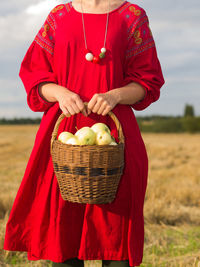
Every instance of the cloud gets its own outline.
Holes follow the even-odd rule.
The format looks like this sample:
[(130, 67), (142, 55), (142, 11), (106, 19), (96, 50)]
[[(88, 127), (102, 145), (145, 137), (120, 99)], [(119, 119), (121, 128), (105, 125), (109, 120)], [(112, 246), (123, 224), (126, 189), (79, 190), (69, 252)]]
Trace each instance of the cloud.
[(54, 7), (58, 4), (58, 1), (54, 0), (52, 0), (50, 3), (49, 0), (46, 0), (42, 2), (38, 2), (37, 4), (34, 4), (30, 6), (26, 9), (26, 13), (30, 15), (40, 15), (48, 12)]
[[(26, 93), (18, 79), (0, 79), (1, 89), (1, 96), (4, 96), (0, 98), (0, 118), (5, 117), (9, 118), (16, 117), (24, 117), (24, 116), (29, 108), (26, 102)], [(29, 117), (31, 112), (27, 112)]]
[[(24, 44), (28, 45), (34, 38), (40, 28), (44, 22), (48, 14), (52, 8), (60, 2), (55, 0), (50, 2), (49, 0), (46, 0), (41, 2), (35, 1), (25, 1), (29, 3), (28, 7), (24, 1), (20, 1), (16, 13), (10, 12), (1, 16), (0, 17), (0, 33), (1, 31), (0, 40), (1, 45), (0, 56), (0, 60), (6, 58), (10, 59), (12, 57), (16, 57), (18, 51), (24, 49)], [(6, 10), (9, 4), (3, 4), (3, 8)], [(21, 8), (19, 7), (21, 3)]]
[(0, 6), (0, 15), (1, 17), (6, 16), (11, 14), (15, 14), (19, 13), (23, 10), (30, 6), (31, 2), (33, 3), (37, 3), (39, 1), (35, 0), (31, 1), (25, 0), (11, 0), (7, 1), (1, 1)]
[(15, 80), (4, 79), (0, 79), (1, 89), (4, 97), (2, 98), (0, 98), (0, 105), (4, 104), (3, 103), (3, 102), (10, 103), (14, 103), (16, 101), (20, 101), (22, 100), (21, 95), (20, 95), (18, 90), (17, 90), (19, 86), (19, 81)]

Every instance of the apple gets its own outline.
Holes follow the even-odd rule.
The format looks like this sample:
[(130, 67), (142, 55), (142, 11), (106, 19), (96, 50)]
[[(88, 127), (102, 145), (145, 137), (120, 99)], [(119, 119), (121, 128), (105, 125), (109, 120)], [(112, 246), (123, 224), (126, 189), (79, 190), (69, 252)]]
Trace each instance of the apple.
[(72, 133), (65, 131), (63, 132), (61, 132), (58, 138), (59, 141), (63, 143), (66, 143), (68, 139), (74, 136)]
[(66, 141), (66, 144), (76, 145), (80, 145), (80, 143), (77, 137), (75, 136), (74, 136), (70, 138)]
[(82, 127), (82, 128), (78, 130), (75, 134), (76, 137), (78, 138), (80, 145), (94, 145), (95, 143), (96, 137), (96, 133), (89, 127)]
[(108, 145), (117, 145), (117, 143), (113, 141)]
[(106, 124), (102, 123), (95, 123), (91, 128), (95, 133), (102, 132), (100, 131), (105, 131), (109, 133), (110, 135), (110, 130), (108, 126)]
[(106, 131), (101, 131), (97, 133), (96, 136), (96, 144), (99, 145), (109, 145), (112, 141), (111, 135)]

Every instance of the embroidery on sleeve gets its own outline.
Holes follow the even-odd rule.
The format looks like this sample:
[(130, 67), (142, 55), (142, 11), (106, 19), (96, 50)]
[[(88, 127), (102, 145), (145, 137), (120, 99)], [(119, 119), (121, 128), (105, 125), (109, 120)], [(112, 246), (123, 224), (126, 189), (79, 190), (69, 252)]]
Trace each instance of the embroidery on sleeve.
[(142, 43), (141, 32), (138, 30), (134, 32), (135, 43), (137, 44), (141, 44)]
[(118, 12), (119, 14), (123, 12), (131, 5), (133, 5), (129, 2), (127, 2), (127, 3), (123, 5), (123, 6), (118, 9)]
[(141, 10), (137, 9), (132, 5), (129, 7), (129, 10), (135, 14), (136, 16), (140, 16), (141, 14)]
[(55, 7), (50, 14), (48, 16), (45, 22), (40, 30), (36, 36), (34, 41), (42, 48), (52, 55), (53, 55), (54, 50), (55, 34), (56, 25), (54, 16), (52, 14), (54, 10), (55, 12)]
[(128, 31), (128, 41), (129, 43), (128, 48), (126, 52), (126, 58), (130, 58), (133, 56), (135, 56), (155, 46), (155, 43), (149, 25), (148, 17), (147, 17), (145, 13), (142, 17), (135, 19), (133, 23), (129, 26)]
[(65, 4), (64, 5), (67, 12), (71, 12), (70, 11), (72, 8), (72, 2), (69, 2)]
[(56, 13), (58, 11), (63, 9), (64, 7), (64, 5), (60, 5), (56, 7), (52, 10), (52, 13)]

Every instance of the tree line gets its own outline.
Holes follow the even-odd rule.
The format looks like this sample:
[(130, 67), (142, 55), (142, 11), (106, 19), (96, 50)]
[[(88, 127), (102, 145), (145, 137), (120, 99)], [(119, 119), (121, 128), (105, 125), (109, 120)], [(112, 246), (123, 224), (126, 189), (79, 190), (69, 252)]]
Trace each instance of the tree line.
[(137, 121), (141, 131), (143, 132), (162, 133), (180, 133), (185, 132), (192, 133), (196, 133), (200, 132), (200, 118), (199, 116), (195, 116), (194, 107), (191, 105), (187, 104), (184, 109), (184, 115), (182, 116), (175, 116), (177, 117), (169, 116), (155, 116), (141, 117), (137, 117)]
[[(142, 132), (162, 133), (180, 133), (184, 132), (195, 133), (200, 132), (200, 117), (195, 115), (194, 107), (192, 105), (186, 104), (183, 116), (155, 116), (157, 115), (149, 116), (141, 116), (143, 117), (138, 116), (136, 117), (139, 127)], [(40, 124), (41, 120), (41, 118), (14, 118), (12, 119), (0, 118), (0, 125), (15, 125), (36, 124)]]

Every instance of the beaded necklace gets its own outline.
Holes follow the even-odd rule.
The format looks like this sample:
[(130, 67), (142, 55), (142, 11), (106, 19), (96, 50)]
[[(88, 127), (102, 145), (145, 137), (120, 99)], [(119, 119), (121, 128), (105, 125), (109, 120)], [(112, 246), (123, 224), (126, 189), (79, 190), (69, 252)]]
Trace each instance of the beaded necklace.
[(99, 63), (101, 59), (105, 58), (106, 49), (105, 46), (107, 34), (108, 22), (109, 13), (110, 7), (110, 0), (108, 1), (109, 3), (109, 8), (107, 14), (107, 19), (106, 28), (105, 32), (104, 45), (101, 49), (101, 53), (98, 55), (97, 56), (93, 55), (93, 53), (88, 49), (87, 44), (85, 31), (85, 27), (83, 15), (82, 0), (81, 1), (82, 17), (82, 21), (84, 34), (85, 44), (85, 50), (86, 54), (85, 57), (87, 61), (90, 61), (94, 63)]

